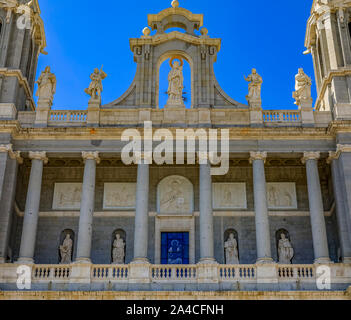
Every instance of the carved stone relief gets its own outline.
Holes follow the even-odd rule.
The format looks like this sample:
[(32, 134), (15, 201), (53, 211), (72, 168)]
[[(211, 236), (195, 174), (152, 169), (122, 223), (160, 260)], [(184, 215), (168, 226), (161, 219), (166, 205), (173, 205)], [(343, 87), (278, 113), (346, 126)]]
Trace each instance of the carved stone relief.
[(79, 210), (80, 208), (82, 188), (82, 183), (55, 183), (54, 191), (53, 206), (52, 206), (54, 210)]
[(112, 209), (127, 210), (131, 210), (135, 209), (136, 203), (136, 183), (104, 183), (104, 194), (103, 209), (107, 210)]
[(297, 202), (296, 191), (296, 187), (295, 183), (267, 183), (267, 197), (268, 205), (269, 209), (298, 209)]
[(158, 213), (165, 214), (191, 214), (193, 211), (193, 186), (190, 181), (185, 178), (181, 176), (171, 176), (164, 179), (159, 183), (158, 188), (157, 197), (158, 195), (157, 204)]
[(243, 209), (247, 209), (246, 185), (245, 183), (213, 183), (213, 210), (224, 210)]

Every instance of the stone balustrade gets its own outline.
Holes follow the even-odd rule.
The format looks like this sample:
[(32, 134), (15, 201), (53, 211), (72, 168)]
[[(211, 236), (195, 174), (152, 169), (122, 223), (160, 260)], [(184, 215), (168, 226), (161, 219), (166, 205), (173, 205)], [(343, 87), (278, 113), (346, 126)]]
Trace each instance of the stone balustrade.
[[(230, 109), (214, 108), (209, 110), (193, 109), (185, 109), (181, 111), (168, 110), (164, 109), (139, 109), (99, 109), (98, 114), (95, 114), (95, 120), (97, 125), (102, 126), (124, 126), (128, 125), (133, 126), (141, 124), (145, 121), (150, 121), (159, 126), (172, 124), (201, 125), (232, 125), (249, 126), (254, 123), (269, 126), (293, 126), (300, 127), (305, 123), (304, 118), (305, 115), (299, 110), (261, 110), (257, 111), (259, 120), (250, 118), (250, 109)], [(89, 114), (90, 110), (50, 110), (48, 114), (47, 127), (78, 126), (84, 127), (89, 126)], [(316, 111), (310, 115), (309, 124), (314, 125), (318, 127), (325, 126), (332, 120), (330, 112)], [(35, 112), (20, 112), (18, 119), (26, 127), (35, 125)]]
[[(318, 276), (317, 269), (319, 265), (283, 265), (279, 264), (229, 265), (214, 264), (211, 266), (206, 266), (208, 272), (210, 267), (212, 276), (211, 281), (220, 284), (231, 283), (250, 284), (269, 283), (267, 282), (283, 284), (296, 283), (316, 284)], [(47, 284), (52, 283), (56, 283), (67, 284), (75, 282), (74, 274), (85, 274), (85, 277), (79, 279), (79, 283), (83, 279), (85, 283), (129, 283), (133, 264), (125, 265), (96, 265), (90, 264), (86, 265), (73, 264), (69, 265), (31, 265), (31, 279), (33, 283)], [(202, 282), (201, 271), (204, 266), (200, 264), (194, 265), (154, 265), (150, 264), (147, 268), (149, 269), (149, 276), (148, 283), (163, 284), (196, 284)], [(332, 284), (351, 283), (351, 264), (329, 264), (331, 280)], [(18, 264), (0, 264), (0, 289), (3, 284), (11, 284), (16, 285)], [(85, 273), (81, 271), (86, 269), (91, 272)], [(269, 276), (267, 279), (267, 271), (269, 268)]]
[(71, 266), (55, 265), (37, 265), (33, 267), (32, 272), (32, 280), (45, 280), (52, 281), (63, 280), (67, 280), (70, 278), (71, 272)]
[(87, 119), (87, 111), (72, 111), (56, 110), (52, 110), (54, 111), (50, 111), (49, 115), (48, 124), (50, 125), (61, 124), (63, 123), (68, 125), (71, 123), (81, 123), (82, 125), (86, 123)]
[(128, 280), (129, 272), (129, 266), (127, 265), (93, 265), (91, 268), (91, 280), (94, 281), (119, 281)]
[(266, 123), (285, 123), (300, 124), (301, 122), (301, 115), (300, 111), (282, 110), (263, 110), (263, 121)]

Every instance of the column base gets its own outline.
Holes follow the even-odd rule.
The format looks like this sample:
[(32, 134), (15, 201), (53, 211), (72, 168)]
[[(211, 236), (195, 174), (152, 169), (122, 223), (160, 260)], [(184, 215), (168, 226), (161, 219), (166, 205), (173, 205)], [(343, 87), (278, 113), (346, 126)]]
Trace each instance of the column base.
[(330, 258), (317, 258), (319, 259), (315, 259), (314, 264), (332, 264), (335, 263), (331, 261)]
[(275, 261), (271, 258), (259, 258), (258, 260), (257, 258), (256, 264), (275, 264)]
[(30, 265), (35, 264), (34, 259), (30, 258), (20, 258), (14, 263), (17, 264)]
[(345, 257), (342, 259), (342, 263), (347, 264), (351, 264), (351, 257)]
[(90, 258), (77, 258), (75, 262), (72, 264), (92, 264), (92, 262)]

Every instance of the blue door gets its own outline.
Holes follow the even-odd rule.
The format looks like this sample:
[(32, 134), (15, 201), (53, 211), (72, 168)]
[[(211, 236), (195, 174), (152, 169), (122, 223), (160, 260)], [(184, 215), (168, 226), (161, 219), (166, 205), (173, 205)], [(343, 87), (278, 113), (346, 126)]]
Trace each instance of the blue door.
[(182, 264), (189, 264), (189, 233), (161, 233), (161, 264), (177, 265)]

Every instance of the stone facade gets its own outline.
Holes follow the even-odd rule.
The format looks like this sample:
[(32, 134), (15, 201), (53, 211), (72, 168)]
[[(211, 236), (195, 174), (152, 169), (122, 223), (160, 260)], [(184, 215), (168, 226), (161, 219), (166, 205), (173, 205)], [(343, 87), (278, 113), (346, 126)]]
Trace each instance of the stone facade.
[[(248, 106), (238, 103), (224, 92), (216, 80), (213, 66), (220, 50), (221, 40), (209, 37), (202, 16), (180, 7), (176, 0), (171, 7), (148, 17), (149, 28), (156, 30), (156, 36), (146, 27), (141, 37), (129, 40), (138, 67), (135, 79), (125, 94), (107, 105), (101, 105), (102, 83), (107, 74), (97, 69), (91, 77), (92, 82), (87, 93), (92, 96), (86, 111), (63, 111), (51, 110), (57, 78), (47, 68), (40, 78), (39, 102), (36, 109), (33, 98), (34, 78), (38, 56), (45, 49), (45, 34), (37, 1), (15, 1), (12, 8), (0, 3), (1, 34), (0, 73), (0, 290), (16, 290), (17, 267), (29, 267), (32, 290), (47, 291), (106, 291), (106, 298), (115, 298), (110, 291), (221, 291), (298, 291), (291, 295), (270, 294), (269, 298), (306, 298), (299, 290), (318, 290), (322, 267), (328, 268), (331, 290), (346, 290), (351, 284), (351, 105), (347, 97), (351, 59), (351, 34), (345, 32), (351, 8), (347, 1), (327, 0), (323, 4), (314, 0), (306, 38), (307, 53), (312, 53), (318, 85), (318, 99), (314, 111), (310, 94), (310, 78), (300, 69), (296, 79), (295, 97), (298, 110), (269, 111), (262, 108), (261, 93), (262, 76), (254, 69), (247, 79), (249, 83)], [(226, 134), (228, 145), (228, 171), (220, 175), (213, 173), (219, 168), (204, 157), (200, 137), (195, 145), (194, 161), (188, 153), (185, 164), (175, 164), (174, 159), (178, 159), (178, 151), (163, 155), (170, 163), (160, 165), (155, 158), (148, 163), (148, 126), (151, 122), (155, 148), (165, 135), (175, 135), (179, 129), (197, 129), (198, 136), (212, 134), (215, 129), (222, 133), (214, 139), (224, 148)], [(161, 64), (169, 60), (172, 67), (170, 91), (175, 102), (164, 109), (159, 108), (159, 71)], [(125, 163), (126, 129), (145, 138), (143, 151), (129, 163)], [(191, 68), (191, 109), (185, 109), (180, 97), (183, 77), (181, 67), (186, 60)], [(294, 253), (291, 264), (278, 264), (278, 242), (286, 238)], [(230, 235), (237, 243), (239, 265), (229, 265), (225, 260), (225, 245)], [(72, 240), (72, 264), (61, 264), (60, 247), (68, 234)], [(125, 243), (125, 264), (113, 264), (113, 244), (116, 237)], [(25, 8), (31, 23), (28, 30), (17, 29), (16, 21), (21, 15), (20, 8)], [(229, 292), (227, 298), (256, 298), (243, 292), (240, 296)], [(335, 293), (330, 298), (349, 298), (349, 294)], [(72, 300), (78, 294), (57, 292)], [(178, 31), (166, 32), (172, 26), (184, 29), (183, 33)], [(318, 299), (326, 298), (322, 293), (308, 296)], [(9, 293), (0, 296), (9, 299), (14, 297)], [(175, 141), (167, 144), (175, 147), (180, 140)], [(225, 298), (225, 293), (213, 297)]]

